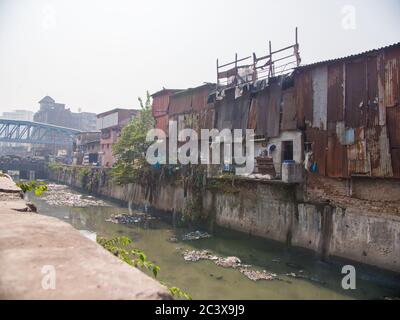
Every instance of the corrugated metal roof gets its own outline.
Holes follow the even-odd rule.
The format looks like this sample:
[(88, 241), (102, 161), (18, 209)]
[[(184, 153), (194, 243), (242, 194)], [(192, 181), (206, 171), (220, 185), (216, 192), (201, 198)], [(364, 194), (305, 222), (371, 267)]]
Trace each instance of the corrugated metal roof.
[(366, 51), (356, 54), (349, 55), (344, 57), (337, 58), (325, 60), (320, 61), (300, 66), (294, 70), (298, 70), (313, 67), (322, 64), (327, 64), (335, 62), (343, 61), (349, 59), (361, 57), (361, 56), (366, 55), (373, 54), (379, 52), (379, 51), (393, 48), (400, 47), (400, 42), (399, 42), (386, 46)]
[(162, 95), (169, 95), (185, 90), (183, 89), (169, 89), (163, 88), (163, 89), (156, 92), (151, 95), (152, 98)]

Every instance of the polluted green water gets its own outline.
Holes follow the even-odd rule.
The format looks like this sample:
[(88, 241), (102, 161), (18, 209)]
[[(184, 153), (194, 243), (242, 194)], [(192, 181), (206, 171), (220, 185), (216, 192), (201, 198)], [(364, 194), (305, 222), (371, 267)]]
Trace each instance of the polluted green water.
[[(192, 230), (177, 228), (167, 219), (154, 216), (154, 219), (146, 220), (130, 224), (116, 224), (105, 220), (119, 214), (128, 214), (131, 210), (123, 206), (79, 193), (66, 187), (56, 186), (51, 188), (47, 196), (31, 199), (38, 207), (39, 213), (55, 217), (69, 223), (79, 230), (87, 230), (104, 237), (129, 236), (134, 242), (135, 247), (144, 250), (148, 258), (160, 266), (158, 279), (172, 286), (177, 286), (190, 294), (195, 299), (378, 299), (398, 297), (400, 292), (400, 285), (398, 276), (384, 274), (378, 270), (365, 270), (365, 267), (355, 265), (357, 273), (356, 290), (344, 290), (341, 285), (343, 276), (341, 272), (343, 263), (328, 263), (321, 261), (317, 255), (297, 249), (289, 248), (282, 244), (223, 229), (214, 230), (210, 238), (188, 241), (182, 241), (183, 236)], [(251, 281), (236, 268), (226, 268), (219, 266), (211, 260), (185, 261), (182, 253), (186, 250), (207, 250), (220, 257), (235, 256), (255, 270), (264, 270), (276, 274), (279, 279)], [(72, 206), (76, 199), (85, 203), (86, 207), (76, 207)], [(301, 277), (295, 279), (293, 275)]]

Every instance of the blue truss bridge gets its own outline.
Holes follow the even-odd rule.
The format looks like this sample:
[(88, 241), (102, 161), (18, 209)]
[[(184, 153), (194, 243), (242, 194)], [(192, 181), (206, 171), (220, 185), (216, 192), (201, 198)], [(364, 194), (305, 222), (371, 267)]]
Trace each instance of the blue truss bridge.
[(82, 131), (79, 130), (48, 124), (29, 121), (18, 120), (0, 119), (0, 142), (22, 143), (37, 144), (68, 146), (72, 146), (74, 135)]

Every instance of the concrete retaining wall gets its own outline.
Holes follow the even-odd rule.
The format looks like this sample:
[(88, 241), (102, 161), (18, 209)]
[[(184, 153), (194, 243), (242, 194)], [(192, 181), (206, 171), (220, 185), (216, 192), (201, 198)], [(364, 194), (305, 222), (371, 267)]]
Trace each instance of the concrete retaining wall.
[[(377, 202), (371, 203), (365, 200), (347, 195), (347, 183), (334, 180), (336, 190), (340, 190), (343, 201), (337, 197), (330, 202), (327, 193), (317, 199), (311, 199), (307, 194), (311, 189), (305, 191), (303, 186), (290, 185), (276, 182), (252, 182), (242, 186), (237, 186), (238, 192), (225, 192), (221, 190), (206, 190), (203, 194), (203, 210), (215, 219), (217, 225), (315, 251), (326, 257), (336, 256), (393, 271), (400, 272), (400, 217), (393, 208), (398, 208), (396, 203), (383, 202), (381, 211)], [(138, 205), (148, 205), (160, 210), (182, 212), (186, 200), (184, 190), (181, 186), (167, 185), (158, 185), (150, 197), (149, 190), (137, 184), (119, 186), (107, 181), (104, 185), (98, 188), (97, 193), (124, 201), (131, 201)], [(80, 187), (80, 184), (68, 175), (53, 177), (61, 182)], [(381, 188), (378, 182), (364, 184), (369, 191), (375, 187), (375, 193)], [(365, 195), (361, 187), (362, 183), (358, 181), (356, 185), (359, 193)], [(328, 189), (325, 183), (325, 190), (318, 189), (321, 193)], [(389, 185), (382, 179), (383, 185)]]

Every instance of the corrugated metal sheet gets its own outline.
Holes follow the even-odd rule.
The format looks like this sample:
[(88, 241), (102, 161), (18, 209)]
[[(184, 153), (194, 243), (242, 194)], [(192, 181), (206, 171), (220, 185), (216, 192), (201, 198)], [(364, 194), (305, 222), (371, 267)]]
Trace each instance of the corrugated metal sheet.
[(168, 111), (169, 115), (181, 114), (191, 112), (192, 108), (191, 106), (192, 100), (192, 96), (190, 91), (185, 91), (172, 95), (170, 98)]
[(209, 129), (209, 130), (214, 128), (214, 109), (205, 109), (198, 112), (193, 113), (193, 129), (197, 131), (200, 136), (201, 133), (200, 129)]
[(327, 153), (327, 167), (326, 172), (329, 177), (334, 177), (338, 178), (343, 177), (347, 177), (348, 175), (347, 154), (347, 150), (346, 145), (341, 144), (338, 137), (336, 133), (337, 129), (334, 122), (333, 123), (329, 123)]
[(347, 127), (363, 127), (367, 125), (366, 116), (366, 96), (367, 98), (366, 89), (366, 81), (365, 59), (359, 59), (354, 61), (348, 62), (346, 64), (345, 84), (346, 88), (345, 97), (345, 123)]
[(248, 121), (248, 117), (251, 100), (251, 94), (249, 91), (245, 91), (241, 96), (234, 100), (234, 104), (233, 109), (234, 107), (233, 116), (233, 124), (232, 128), (235, 129), (242, 129), (244, 134), (247, 127)]
[(348, 60), (352, 58), (356, 58), (364, 56), (367, 54), (376, 54), (383, 51), (387, 51), (396, 50), (400, 48), (400, 42), (379, 48), (366, 51), (360, 53), (347, 56), (333, 59), (325, 60), (298, 67), (297, 70), (305, 70), (319, 65), (337, 62), (342, 62), (346, 60)]
[(351, 145), (347, 146), (348, 170), (349, 175), (356, 174), (354, 175), (361, 174), (365, 175), (370, 173), (370, 169), (369, 160), (367, 154), (366, 144), (364, 132), (364, 128), (355, 128), (355, 143)]
[(155, 128), (163, 130), (168, 136), (168, 119), (169, 119), (168, 115), (164, 115), (166, 116), (156, 117), (155, 120)]
[(312, 88), (311, 71), (304, 71), (295, 75), (295, 97), (297, 113), (297, 125), (298, 129), (304, 129), (306, 122), (311, 124), (313, 119), (312, 100)]
[(379, 109), (379, 125), (386, 125), (386, 108), (384, 99), (385, 93), (385, 88), (384, 84), (385, 80), (385, 71), (384, 54), (382, 53), (380, 54), (379, 54), (377, 59), (378, 79), (377, 78), (378, 86), (378, 91), (379, 103), (378, 101)]
[(270, 138), (279, 136), (280, 112), (282, 93), (281, 87), (279, 83), (271, 83), (269, 87), (267, 88), (269, 92), (267, 105), (265, 107), (267, 108), (266, 113), (266, 127), (265, 136)]
[(400, 148), (400, 105), (395, 107), (386, 108), (387, 122), (388, 131), (390, 142), (391, 148)]
[(163, 89), (151, 95), (152, 99), (152, 111), (153, 117), (162, 116), (168, 113), (169, 98), (171, 95), (181, 91), (183, 91), (179, 89)]
[(205, 85), (192, 89), (191, 88), (192, 100), (192, 109), (195, 111), (199, 111), (204, 109), (208, 109), (213, 107), (213, 104), (209, 104), (207, 103), (208, 97), (212, 90), (216, 88), (214, 84), (205, 84)]
[(234, 89), (225, 90), (225, 97), (221, 100), (217, 100), (215, 103), (215, 118), (216, 128), (220, 131), (224, 129), (232, 129), (234, 104)]
[(169, 95), (159, 95), (155, 97), (154, 96), (152, 103), (152, 113), (153, 117), (163, 116), (163, 115), (167, 114), (169, 101)]
[(328, 85), (327, 117), (327, 121), (330, 122), (343, 121), (344, 117), (344, 64), (340, 62), (328, 66)]
[(377, 57), (367, 57), (366, 63), (367, 75), (367, 114), (366, 118), (367, 122), (367, 126), (371, 127), (379, 125), (379, 103), (378, 80), (378, 68)]
[(283, 90), (282, 99), (282, 112), (281, 129), (282, 131), (295, 130), (297, 129), (296, 107), (295, 103), (294, 94), (294, 88), (291, 88), (284, 91)]
[(267, 108), (269, 97), (269, 89), (267, 88), (257, 93), (257, 95), (252, 99), (255, 101), (257, 118), (256, 119), (256, 134), (259, 135), (265, 135), (267, 130)]
[(390, 148), (392, 162), (393, 176), (400, 179), (400, 104), (399, 106), (386, 108), (387, 122), (388, 133), (390, 144)]
[(322, 175), (326, 175), (327, 152), (328, 140), (328, 135), (326, 130), (320, 130), (316, 128), (307, 128), (305, 134), (305, 142), (311, 143), (313, 154), (314, 160), (317, 164), (317, 172)]
[(313, 127), (322, 129), (323, 130), (327, 130), (327, 105), (328, 97), (327, 99), (328, 81), (328, 71), (327, 66), (320, 66), (312, 70), (312, 77), (313, 99)]
[(391, 107), (396, 106), (400, 104), (400, 46), (389, 50), (385, 54), (385, 103), (386, 107)]
[(267, 137), (275, 137), (279, 136), (280, 112), (281, 97), (282, 93), (280, 83), (274, 82), (264, 89), (265, 90), (260, 91), (254, 99), (256, 99), (257, 115), (257, 122), (256, 126), (257, 134), (266, 136)]
[(368, 154), (371, 172), (371, 176), (380, 177), (391, 177), (393, 174), (391, 161), (389, 141), (387, 135), (387, 131), (385, 126), (374, 126), (376, 127), (366, 128), (365, 131), (365, 135), (367, 151)]
[(248, 123), (247, 128), (252, 129), (256, 132), (257, 116), (257, 110), (256, 99), (251, 99), (250, 109), (249, 112), (248, 119)]
[(392, 164), (393, 170), (393, 177), (398, 178), (400, 178), (400, 148), (393, 148), (395, 149), (391, 149)]

